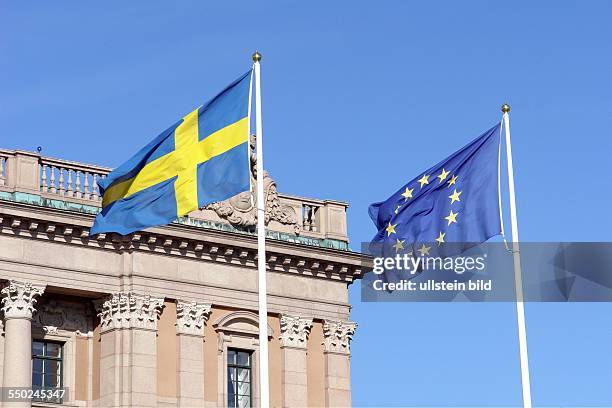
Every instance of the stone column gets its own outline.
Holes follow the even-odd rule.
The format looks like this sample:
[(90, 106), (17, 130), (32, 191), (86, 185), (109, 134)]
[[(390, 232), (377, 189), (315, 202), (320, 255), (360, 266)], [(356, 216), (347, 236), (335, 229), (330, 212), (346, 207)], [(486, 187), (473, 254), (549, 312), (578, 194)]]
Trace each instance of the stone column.
[(325, 375), (325, 394), (326, 406), (331, 407), (351, 407), (350, 363), (350, 342), (358, 324), (351, 322), (346, 322), (325, 320), (323, 325), (324, 337)]
[(290, 315), (280, 315), (280, 327), (281, 331), (280, 342), (282, 361), (282, 383), (283, 407), (308, 407), (307, 369), (307, 338), (312, 327), (313, 320)]
[[(34, 286), (30, 283), (11, 280), (8, 285), (2, 289), (2, 311), (4, 312), (5, 326), (3, 379), (3, 387), (25, 387), (30, 388), (32, 384), (32, 338), (31, 321), (36, 301), (35, 297), (43, 294), (45, 288)], [(9, 404), (5, 402), (3, 406), (20, 407), (27, 407), (32, 406), (30, 402), (13, 403)]]
[(211, 304), (177, 300), (177, 321), (176, 326), (178, 361), (177, 386), (178, 407), (201, 407), (205, 406), (204, 393), (204, 336), (205, 324), (211, 314)]
[(129, 292), (114, 294), (102, 304), (100, 316), (101, 324), (100, 391), (100, 406), (127, 407), (137, 406), (142, 407), (157, 406), (157, 358), (156, 351), (157, 321), (162, 310), (164, 299)]

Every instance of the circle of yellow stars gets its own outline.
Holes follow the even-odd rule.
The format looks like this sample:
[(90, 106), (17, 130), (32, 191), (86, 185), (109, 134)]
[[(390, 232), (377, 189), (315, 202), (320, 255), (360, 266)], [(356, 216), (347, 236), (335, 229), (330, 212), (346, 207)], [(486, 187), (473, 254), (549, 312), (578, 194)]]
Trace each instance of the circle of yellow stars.
[[(458, 179), (458, 175), (452, 175), (447, 179), (451, 173), (442, 167), (441, 173), (434, 177), (439, 180), (438, 184), (446, 183), (448, 188), (456, 185)], [(457, 217), (459, 216), (459, 212), (454, 212), (451, 207), (449, 214), (444, 218), (447, 222), (447, 227), (454, 223), (458, 223)], [(456, 202), (461, 202), (461, 196), (462, 192), (453, 187), (453, 193), (448, 196), (451, 206)], [(413, 198), (415, 188), (405, 187), (405, 191), (401, 195), (404, 199), (404, 203)], [(417, 181), (420, 185), (420, 189), (423, 189), (426, 185), (430, 184), (430, 174), (424, 174)], [(396, 233), (395, 229), (398, 224), (393, 224), (390, 220), (386, 228), (387, 238)], [(396, 253), (404, 249), (405, 240), (396, 239), (394, 246)], [(440, 231), (438, 236), (434, 240), (439, 246), (446, 242), (445, 240), (446, 232)], [(423, 243), (417, 251), (423, 256), (428, 255), (431, 248)], [(393, 213), (398, 214), (402, 206), (401, 204), (398, 204)]]

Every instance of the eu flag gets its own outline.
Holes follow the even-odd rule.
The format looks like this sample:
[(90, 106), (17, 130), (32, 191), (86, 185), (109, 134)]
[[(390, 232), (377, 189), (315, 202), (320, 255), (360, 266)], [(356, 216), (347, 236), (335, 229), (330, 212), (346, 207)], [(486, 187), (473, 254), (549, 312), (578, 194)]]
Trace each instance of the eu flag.
[(461, 252), (455, 243), (462, 243), (465, 249), (472, 245), (483, 242), (501, 232), (498, 189), (498, 167), (500, 140), (500, 126), (496, 125), (458, 151), (404, 185), (387, 200), (370, 205), (369, 214), (378, 231), (370, 246), (390, 249), (395, 253), (412, 251), (415, 256), (424, 256), (436, 253), (451, 256)]
[(114, 232), (124, 235), (149, 227), (168, 224), (179, 217), (215, 201), (222, 201), (250, 188), (249, 154), (248, 149), (249, 105), (252, 71), (248, 71), (211, 100), (193, 111), (158, 136), (141, 150), (98, 183), (102, 197), (102, 210), (98, 215), (91, 230), (92, 235), (105, 232)]

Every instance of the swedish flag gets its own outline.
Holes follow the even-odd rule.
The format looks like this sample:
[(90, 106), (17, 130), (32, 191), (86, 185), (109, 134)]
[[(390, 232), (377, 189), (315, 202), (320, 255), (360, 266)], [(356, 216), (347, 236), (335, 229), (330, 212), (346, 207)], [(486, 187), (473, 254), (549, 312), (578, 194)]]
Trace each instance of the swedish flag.
[(249, 129), (249, 107), (252, 71), (248, 71), (206, 104), (194, 110), (161, 134), (127, 161), (98, 183), (102, 197), (102, 210), (96, 218), (90, 234), (114, 232), (124, 235), (149, 227), (168, 224), (179, 217), (213, 202), (229, 198), (250, 188), (249, 155), (248, 149)]

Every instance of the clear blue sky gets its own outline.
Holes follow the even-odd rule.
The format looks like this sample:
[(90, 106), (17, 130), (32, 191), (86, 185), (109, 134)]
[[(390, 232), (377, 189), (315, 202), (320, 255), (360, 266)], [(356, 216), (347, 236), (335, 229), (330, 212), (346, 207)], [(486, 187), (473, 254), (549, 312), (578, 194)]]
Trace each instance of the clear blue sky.
[[(521, 239), (525, 241), (606, 241), (611, 233), (612, 176), (610, 171), (612, 102), (612, 2), (596, 0), (523, 2), (458, 1), (434, 2), (383, 1), (377, 2), (223, 2), (223, 6), (201, 1), (3, 2), (0, 6), (0, 147), (34, 150), (40, 144), (47, 155), (114, 166), (248, 68), (253, 49), (263, 52), (263, 86), (266, 165), (283, 192), (349, 201), (349, 229), (353, 250), (375, 233), (366, 208), (499, 121), (501, 102), (510, 102)], [(360, 324), (351, 352), (354, 405), (431, 405), (435, 406), (518, 405), (521, 400), (514, 304), (360, 304), (358, 284), (351, 286), (352, 318)], [(526, 308), (534, 405), (612, 406), (612, 307), (608, 304), (528, 304)]]

